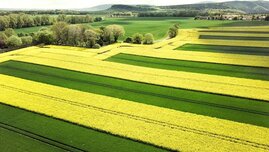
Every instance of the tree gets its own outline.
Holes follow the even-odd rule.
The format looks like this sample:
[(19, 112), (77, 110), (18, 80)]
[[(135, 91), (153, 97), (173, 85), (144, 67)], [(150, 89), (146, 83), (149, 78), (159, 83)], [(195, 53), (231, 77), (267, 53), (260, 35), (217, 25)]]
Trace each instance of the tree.
[(65, 22), (58, 22), (54, 23), (52, 27), (51, 28), (51, 29), (53, 33), (53, 35), (57, 44), (62, 44), (66, 43), (67, 37), (67, 30), (68, 24)]
[(124, 28), (122, 26), (118, 25), (110, 25), (106, 27), (105, 30), (106, 31), (112, 32), (114, 40), (114, 42), (117, 42), (118, 38), (122, 36), (124, 36), (125, 32)]
[(132, 37), (127, 37), (124, 42), (127, 43), (132, 43), (133, 41)]
[(24, 22), (22, 18), (22, 14), (19, 14), (17, 17), (17, 28), (22, 28), (24, 26)]
[(114, 37), (113, 33), (111, 29), (104, 27), (106, 28), (101, 28), (101, 37), (105, 45), (108, 44), (114, 43), (115, 38)]
[(145, 35), (144, 40), (144, 44), (153, 44), (154, 42), (154, 38), (153, 34), (149, 33), (148, 33), (146, 34)]
[(30, 36), (24, 36), (22, 37), (21, 38), (23, 47), (24, 46), (28, 46), (32, 44), (33, 40), (34, 39)]
[(9, 17), (10, 18), (9, 25), (10, 28), (17, 28), (17, 14), (10, 14)]
[(138, 33), (137, 33), (133, 35), (133, 43), (137, 44), (141, 44), (143, 40), (143, 35)]
[(170, 27), (168, 32), (169, 38), (173, 38), (177, 36), (178, 34), (179, 25), (177, 24), (173, 25), (172, 27)]
[(265, 21), (269, 21), (269, 15), (265, 17)]
[(95, 46), (96, 42), (99, 38), (98, 34), (93, 30), (91, 29), (87, 30), (84, 32), (85, 41), (86, 45), (86, 47), (92, 48), (91, 47)]
[(14, 35), (10, 36), (7, 40), (7, 46), (10, 47), (20, 47), (22, 45), (22, 41), (21, 38), (20, 38), (17, 36)]
[(66, 20), (66, 15), (64, 14), (60, 14), (59, 16), (58, 14), (57, 21), (60, 22), (65, 22)]
[(6, 47), (7, 43), (7, 41), (8, 37), (2, 32), (0, 32), (0, 48), (2, 48)]
[(84, 32), (82, 27), (78, 25), (69, 25), (68, 28), (68, 45), (76, 46), (80, 46), (84, 45), (82, 44), (83, 40), (83, 34)]
[(41, 26), (42, 22), (41, 24), (41, 17), (40, 16), (36, 16), (32, 19), (34, 20), (34, 24), (37, 26)]
[(50, 17), (49, 15), (42, 15), (41, 18), (41, 25), (50, 25), (51, 24)]
[(48, 44), (52, 44), (52, 43), (54, 39), (53, 40), (53, 35), (51, 31), (47, 30), (42, 30), (44, 31), (39, 31), (35, 34), (34, 39), (34, 40), (36, 44), (40, 44), (43, 43), (47, 45)]
[(7, 28), (7, 30), (6, 28), (4, 32), (7, 37), (9, 37), (13, 35), (17, 36), (16, 32), (11, 28)]
[(1, 31), (9, 27), (9, 19), (8, 21), (7, 17), (3, 16), (0, 16), (0, 31)]
[(103, 20), (103, 18), (101, 17), (95, 17), (94, 20), (94, 22), (99, 22)]

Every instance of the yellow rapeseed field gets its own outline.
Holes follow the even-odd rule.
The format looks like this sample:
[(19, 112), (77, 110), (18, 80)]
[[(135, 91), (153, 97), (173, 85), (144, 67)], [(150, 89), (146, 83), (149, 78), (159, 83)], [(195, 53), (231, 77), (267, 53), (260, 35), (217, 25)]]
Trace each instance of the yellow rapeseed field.
[(204, 74), (200, 74), (185, 72), (174, 71), (157, 69), (128, 65), (116, 63), (107, 62), (96, 60), (84, 59), (82, 58), (79, 60), (74, 57), (66, 56), (64, 58), (60, 55), (51, 54), (45, 56), (41, 53), (36, 55), (17, 58), (15, 59), (19, 61), (34, 63), (51, 66), (73, 70), (97, 74), (115, 77), (132, 80), (136, 81), (175, 87), (209, 92), (250, 98), (257, 99), (265, 100), (269, 101), (269, 98), (268, 81), (255, 80), (239, 78), (235, 78), (222, 76), (215, 76)]
[(0, 75), (1, 80), (0, 85), (1, 92), (0, 101), (1, 102), (29, 110), (37, 112), (76, 123), (106, 131), (115, 134), (165, 147), (176, 150), (185, 151), (265, 151), (269, 150), (269, 129), (261, 127), (208, 117), (156, 107), (132, 102), (109, 97), (92, 94), (44, 84), (3, 75)]

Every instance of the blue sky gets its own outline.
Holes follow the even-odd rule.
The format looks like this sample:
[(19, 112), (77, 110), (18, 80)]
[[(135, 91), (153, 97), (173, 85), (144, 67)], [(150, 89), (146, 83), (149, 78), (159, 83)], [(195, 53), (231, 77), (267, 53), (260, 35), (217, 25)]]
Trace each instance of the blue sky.
[[(0, 0), (0, 8), (20, 8), (49, 9), (55, 9), (60, 8), (58, 9), (71, 8), (85, 8), (94, 6), (102, 4), (140, 4), (161, 5), (165, 5), (184, 4), (197, 3), (203, 1), (203, 0), (109, 0), (58, 0)], [(211, 0), (209, 1), (220, 2), (224, 0), (222, 0)], [(204, 0), (205, 1), (207, 1), (208, 0)]]

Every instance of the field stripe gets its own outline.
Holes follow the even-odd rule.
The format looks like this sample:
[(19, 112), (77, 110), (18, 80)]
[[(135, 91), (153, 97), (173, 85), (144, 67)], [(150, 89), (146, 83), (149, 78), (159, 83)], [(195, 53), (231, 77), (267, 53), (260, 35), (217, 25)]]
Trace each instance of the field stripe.
[(243, 78), (257, 79), (264, 80), (269, 80), (269, 68), (259, 68), (243, 66), (228, 65), (222, 64), (217, 64), (202, 62), (186, 61), (182, 60), (166, 59), (151, 57), (146, 56), (134, 55), (121, 53), (106, 59), (106, 61), (116, 62), (120, 63), (149, 67), (163, 69), (181, 71), (198, 73), (209, 74), (217, 75), (228, 76)]
[[(12, 106), (4, 104), (0, 104), (0, 112), (6, 116), (0, 116), (0, 121), (13, 126), (20, 129), (28, 130), (25, 132), (33, 132), (39, 136), (45, 135), (45, 138), (50, 138), (57, 142), (56, 140), (63, 141), (69, 143), (78, 147), (83, 147), (83, 151), (100, 151), (100, 150), (108, 152), (112, 151), (116, 151), (120, 152), (125, 151), (125, 148), (130, 149), (133, 151), (143, 151), (147, 152), (152, 151), (166, 151), (166, 150), (142, 143), (125, 138), (120, 137), (104, 132), (91, 128), (68, 122), (67, 120), (56, 119), (52, 117), (22, 109)], [(118, 143), (122, 143), (116, 147), (112, 147)], [(73, 151), (69, 149), (68, 151)], [(40, 129), (43, 128), (43, 130)]]
[(45, 143), (51, 146), (53, 146), (59, 148), (63, 150), (76, 152), (78, 151), (80, 152), (85, 150), (80, 149), (76, 147), (59, 142), (52, 139), (47, 138), (43, 136), (38, 135), (28, 131), (18, 128), (15, 127), (4, 123), (0, 122), (0, 127), (7, 130), (20, 134), (24, 136), (26, 136), (35, 140), (37, 140), (41, 142)]
[[(104, 109), (83, 104), (74, 101), (66, 100), (63, 99), (45, 95), (40, 93), (36, 93), (20, 89), (14, 88), (8, 86), (4, 86), (2, 85), (1, 87), (15, 91), (31, 95), (32, 96), (36, 96), (60, 102), (67, 103), (74, 106), (78, 106), (80, 107), (93, 109), (99, 111), (100, 111), (114, 115), (119, 115), (123, 117), (125, 117), (136, 120), (143, 121), (143, 122), (166, 127), (173, 129), (177, 129), (183, 131), (190, 132), (201, 135), (208, 136), (219, 139), (240, 144), (251, 146), (263, 149), (269, 149), (269, 145), (254, 142), (237, 138), (231, 137), (226, 135), (222, 135), (192, 128), (189, 128), (184, 126), (180, 126), (173, 124), (168, 123), (146, 118), (141, 117), (133, 115), (122, 113), (115, 111), (110, 110), (108, 109)], [(1, 127), (1, 122), (0, 125), (1, 128), (3, 125)]]
[(22, 56), (22, 58), (17, 58), (16, 60), (25, 62), (30, 63), (40, 64), (49, 66), (63, 68), (83, 72), (95, 74), (102, 75), (135, 81), (165, 86), (169, 86), (186, 89), (225, 95), (241, 97), (269, 101), (269, 94), (265, 94), (268, 92), (268, 81), (255, 80), (218, 76), (200, 74), (185, 72), (178, 72), (166, 70), (157, 69), (134, 66), (115, 63), (108, 62), (104, 62), (97, 60), (75, 61), (71, 58), (59, 59), (57, 55), (57, 57), (52, 56), (48, 57), (32, 56)]
[(258, 41), (269, 41), (269, 37), (256, 37), (252, 36), (254, 37), (244, 36), (225, 36), (209, 35), (201, 35), (200, 34), (199, 39), (212, 39), (227, 40), (239, 40), (243, 41), (243, 40)]
[(226, 53), (242, 54), (251, 55), (263, 55), (268, 56), (269, 54), (269, 48), (267, 47), (251, 47), (235, 46), (231, 46), (217, 45), (195, 44), (186, 44), (182, 46), (176, 49), (178, 50), (195, 51), (211, 52)]
[[(150, 107), (146, 108), (146, 106), (138, 104), (136, 109), (131, 102), (126, 105), (127, 109), (123, 107), (119, 109), (120, 105), (126, 102), (118, 102), (121, 104), (112, 104), (105, 109), (116, 112), (114, 116), (111, 116), (112, 113), (101, 112), (100, 114), (105, 116), (100, 117), (98, 110), (92, 110), (92, 112), (87, 114), (85, 110), (90, 111), (79, 106), (84, 105), (88, 107), (92, 104), (95, 104), (99, 102), (101, 107), (110, 102), (109, 100), (103, 100), (105, 97), (99, 101), (88, 101), (89, 97), (84, 96), (84, 93), (78, 93), (81, 94), (73, 96), (73, 91), (68, 93), (67, 90), (55, 87), (55, 92), (51, 92), (53, 88), (44, 88), (42, 84), (37, 84), (30, 81), (28, 86), (23, 80), (17, 81), (20, 85), (11, 82), (16, 79), (12, 77), (10, 83), (16, 87), (13, 87), (6, 85), (8, 87), (0, 89), (5, 92), (4, 96), (0, 96), (1, 100), (12, 99), (7, 103), (14, 105), (25, 107), (32, 110), (46, 113), (49, 115), (60, 117), (85, 124), (92, 126), (93, 125), (98, 128), (100, 127), (110, 132), (111, 131), (118, 134), (122, 134), (125, 130), (128, 132), (129, 136), (148, 141), (148, 139), (155, 143), (163, 143), (159, 145), (166, 145), (169, 147), (179, 147), (175, 149), (186, 150), (186, 145), (190, 151), (190, 148), (198, 148), (201, 146), (208, 150), (214, 147), (204, 147), (204, 143), (198, 147), (196, 147), (198, 143), (201, 144), (201, 141), (212, 141), (209, 143), (225, 144), (218, 149), (229, 148), (241, 149), (248, 148), (249, 151), (260, 149), (268, 149), (268, 143), (266, 134), (259, 134), (262, 133), (266, 133), (267, 129), (259, 127), (251, 126), (244, 124), (235, 123), (227, 121), (219, 120), (212, 118), (198, 118), (201, 116), (190, 117), (191, 114), (176, 113), (172, 111), (161, 109), (163, 112), (153, 114), (152, 112), (160, 108)], [(32, 88), (38, 87), (34, 90), (42, 93), (39, 93), (24, 89), (26, 85), (29, 87), (33, 84)], [(176, 128), (170, 128), (171, 124), (184, 127), (186, 129), (181, 131)], [(68, 103), (63, 101), (68, 101), (79, 104), (79, 105), (78, 106), (72, 105), (68, 106), (74, 110), (67, 109)], [(149, 138), (154, 134), (159, 135), (159, 131), (167, 134), (162, 134), (161, 138)], [(113, 121), (121, 121), (120, 125), (116, 125), (114, 129), (110, 128), (110, 123), (114, 124), (119, 124)], [(192, 142), (196, 141), (194, 145), (187, 145), (183, 142), (191, 141), (186, 138), (190, 138)], [(165, 119), (161, 120), (161, 118), (170, 112), (172, 117), (169, 116)], [(209, 123), (213, 125), (204, 125), (209, 129), (200, 129), (205, 123)], [(188, 122), (182, 121), (182, 115), (190, 115), (185, 118)], [(20, 98), (15, 98), (15, 96), (19, 96), (29, 100), (25, 102)], [(98, 123), (104, 123), (106, 118), (109, 124), (105, 123), (107, 125), (98, 125)], [(257, 134), (250, 136), (247, 135), (251, 129), (253, 134), (256, 132)], [(75, 98), (67, 99), (66, 93), (67, 94), (71, 95)], [(118, 115), (120, 109), (124, 111), (124, 115)], [(188, 121), (197, 123), (197, 127), (194, 128), (195, 124), (189, 124)], [(149, 116), (145, 113), (144, 116), (138, 116), (144, 112), (149, 112)], [(138, 131), (139, 136), (132, 134), (134, 131)], [(141, 136), (145, 130), (147, 132), (147, 136)], [(240, 134), (238, 140), (236, 135), (232, 135), (233, 133)], [(169, 126), (162, 126), (163, 123), (167, 124), (170, 121)], [(235, 131), (236, 128), (240, 128), (242, 132)], [(222, 128), (214, 127), (214, 125), (221, 125)], [(76, 97), (80, 97), (85, 101), (79, 101), (81, 98), (75, 99)], [(91, 99), (98, 99), (101, 98), (97, 96)], [(11, 99), (9, 94), (15, 94)], [(153, 119), (149, 117), (151, 115), (157, 118)], [(228, 127), (229, 126), (234, 129), (230, 130), (227, 127)], [(136, 118), (130, 118), (133, 114)], [(197, 117), (198, 121), (195, 121), (194, 117)], [(62, 93), (62, 97), (57, 97), (53, 95), (60, 96)], [(60, 110), (53, 110), (56, 108), (60, 108)], [(173, 120), (173, 117), (177, 118), (178, 120)], [(221, 133), (214, 133), (214, 129), (216, 131)], [(202, 135), (200, 131), (207, 134)], [(9, 87), (14, 88), (9, 91)], [(213, 123), (212, 121), (222, 121)], [(213, 136), (213, 134), (217, 134), (219, 136)], [(143, 120), (138, 120), (137, 118), (141, 118)], [(179, 125), (185, 122), (185, 125)], [(219, 130), (224, 128), (223, 132)], [(96, 121), (88, 121), (92, 119)], [(132, 120), (136, 122), (128, 122)], [(154, 124), (157, 123), (162, 122), (161, 124)], [(265, 139), (260, 137), (265, 136)], [(47, 90), (43, 92), (42, 89)], [(142, 130), (138, 128), (145, 128)], [(150, 121), (145, 123), (144, 121)], [(199, 123), (200, 120), (203, 123)], [(191, 130), (196, 132), (190, 132)], [(82, 115), (86, 117), (81, 117)], [(255, 128), (258, 130), (253, 130)]]
[[(236, 121), (259, 125), (268, 125), (264, 124), (259, 121), (254, 119), (250, 119), (250, 115), (254, 118), (258, 115), (261, 120), (266, 119), (269, 115), (269, 109), (265, 108), (269, 103), (260, 101), (216, 95), (199, 92), (185, 90), (140, 83), (95, 75), (79, 73), (79, 72), (63, 70), (64, 69), (51, 68), (39, 65), (35, 65), (19, 63), (15, 65), (0, 67), (1, 73), (26, 79), (74, 89), (82, 91), (100, 94), (133, 101), (157, 106), (164, 107), (201, 114)], [(238, 113), (231, 116), (231, 112)], [(261, 109), (256, 111), (255, 108)], [(142, 100), (147, 99), (147, 102)], [(208, 108), (211, 110), (204, 110)], [(248, 120), (244, 119), (248, 117)]]

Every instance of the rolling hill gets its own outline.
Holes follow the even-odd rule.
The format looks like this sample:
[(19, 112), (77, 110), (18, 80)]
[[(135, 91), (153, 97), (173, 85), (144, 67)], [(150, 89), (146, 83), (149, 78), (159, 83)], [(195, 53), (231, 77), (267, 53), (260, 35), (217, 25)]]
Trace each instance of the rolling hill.
[(214, 2), (202, 3), (193, 4), (181, 5), (161, 6), (143, 5), (128, 5), (120, 4), (112, 5), (110, 4), (106, 5), (102, 5), (90, 8), (84, 9), (81, 10), (85, 11), (115, 11), (123, 11), (141, 12), (152, 11), (152, 12), (156, 11), (160, 12), (161, 11), (199, 11), (220, 10), (233, 10), (234, 12), (249, 13), (269, 13), (269, 1), (228, 1), (230, 2), (212, 3)]

